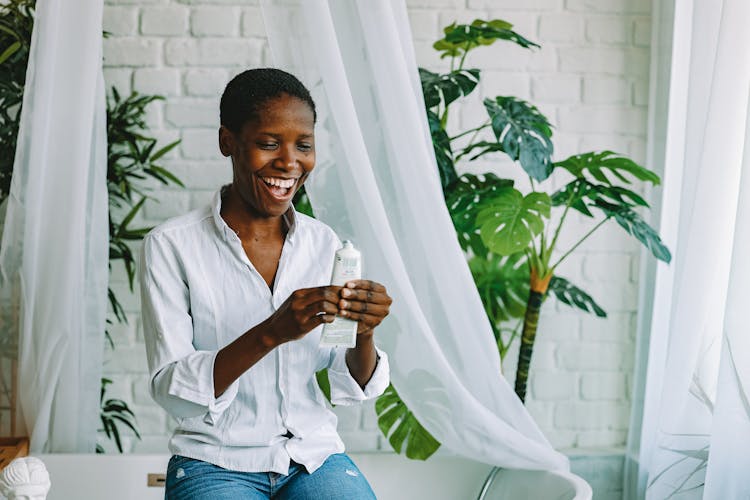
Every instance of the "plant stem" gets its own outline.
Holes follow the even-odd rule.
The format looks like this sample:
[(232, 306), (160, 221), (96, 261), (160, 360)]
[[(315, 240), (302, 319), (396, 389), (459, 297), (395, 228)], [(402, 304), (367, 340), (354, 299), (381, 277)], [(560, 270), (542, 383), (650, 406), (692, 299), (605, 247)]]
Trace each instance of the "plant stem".
[(469, 50), (471, 49), (471, 43), (469, 42), (466, 47), (460, 61), (459, 65), (460, 66), (456, 69), (460, 71), (463, 67), (464, 62)]
[(529, 370), (538, 323), (540, 311), (548, 288), (552, 273), (540, 276), (533, 267), (530, 274), (530, 288), (524, 320), (515, 383), (515, 392), (523, 403), (525, 399)]
[(561, 231), (563, 224), (568, 213), (574, 197), (574, 193), (571, 193), (566, 204), (564, 211), (559, 222), (559, 224), (556, 230), (549, 248), (549, 255), (551, 255), (553, 251)]
[(467, 146), (467, 148), (471, 147), (479, 132), (485, 128), (485, 127), (491, 123), (491, 119), (488, 119), (479, 129), (475, 130), (474, 134), (469, 141), (469, 146)]
[[(454, 141), (454, 140), (469, 134), (470, 133), (474, 132), (476, 134), (475, 135), (480, 131), (488, 126), (491, 120), (487, 120), (486, 122), (478, 127), (470, 129), (459, 134), (453, 137), (449, 137), (449, 141)], [(473, 136), (472, 139), (473, 141)]]
[(609, 216), (601, 221), (580, 240), (561, 257), (551, 268), (554, 271), (559, 264), (569, 255), (581, 244), (590, 236), (600, 227), (609, 220)]

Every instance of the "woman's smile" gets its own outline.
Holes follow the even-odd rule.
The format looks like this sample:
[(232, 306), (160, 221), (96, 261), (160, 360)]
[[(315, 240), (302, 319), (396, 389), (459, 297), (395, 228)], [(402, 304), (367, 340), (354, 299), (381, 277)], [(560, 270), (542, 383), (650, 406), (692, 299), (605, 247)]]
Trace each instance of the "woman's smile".
[(289, 201), (296, 191), (294, 188), (299, 178), (270, 177), (257, 175), (266, 190), (276, 201), (283, 202)]

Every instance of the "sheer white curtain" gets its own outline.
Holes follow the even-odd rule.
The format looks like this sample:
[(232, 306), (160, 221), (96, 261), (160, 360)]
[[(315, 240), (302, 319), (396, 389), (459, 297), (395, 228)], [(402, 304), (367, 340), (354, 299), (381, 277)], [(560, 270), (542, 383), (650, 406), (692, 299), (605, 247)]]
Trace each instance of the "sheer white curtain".
[(655, 15), (657, 30), (665, 28), (672, 35), (666, 44), (655, 30), (654, 60), (669, 62), (669, 74), (652, 65), (652, 110), (666, 109), (665, 119), (652, 113), (651, 161), (664, 160), (664, 189), (661, 210), (661, 231), (676, 255), (671, 267), (660, 265), (645, 295), (652, 297), (653, 313), (642, 321), (645, 331), (643, 385), (634, 412), (634, 424), (629, 446), (626, 498), (679, 498), (734, 499), (750, 497), (750, 349), (744, 315), (749, 295), (750, 267), (747, 260), (750, 253), (750, 54), (750, 4), (744, 0), (657, 1)]
[(20, 422), (31, 439), (31, 452), (94, 452), (99, 416), (99, 397), (108, 272), (108, 207), (106, 181), (106, 124), (102, 62), (102, 0), (38, 0), (29, 60), (15, 162), (0, 253), (0, 275), (4, 299), (3, 328), (18, 328), (18, 379)]
[(429, 134), (404, 1), (315, 0), (311, 1), (263, 0), (262, 7), (275, 64), (298, 75), (311, 89), (320, 111), (316, 137), (318, 165), (307, 186), (316, 215), (333, 227), (342, 238), (350, 238), (363, 249), (365, 276), (385, 283), (394, 299), (391, 316), (379, 330), (378, 342), (391, 356), (392, 380), (400, 395), (423, 425), (449, 450), (477, 460), (509, 468), (546, 469), (568, 469), (567, 458), (553, 450), (501, 374), (497, 348), (443, 200)]

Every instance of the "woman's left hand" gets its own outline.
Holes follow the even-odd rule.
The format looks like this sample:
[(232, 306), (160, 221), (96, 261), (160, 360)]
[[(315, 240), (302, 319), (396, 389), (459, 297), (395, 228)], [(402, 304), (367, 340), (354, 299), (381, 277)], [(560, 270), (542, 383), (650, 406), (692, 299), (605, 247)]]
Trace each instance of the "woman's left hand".
[(374, 328), (378, 326), (389, 313), (389, 307), (393, 301), (382, 284), (368, 280), (351, 280), (340, 291), (341, 300), (339, 302), (339, 314), (344, 317), (359, 322), (358, 334), (371, 334)]

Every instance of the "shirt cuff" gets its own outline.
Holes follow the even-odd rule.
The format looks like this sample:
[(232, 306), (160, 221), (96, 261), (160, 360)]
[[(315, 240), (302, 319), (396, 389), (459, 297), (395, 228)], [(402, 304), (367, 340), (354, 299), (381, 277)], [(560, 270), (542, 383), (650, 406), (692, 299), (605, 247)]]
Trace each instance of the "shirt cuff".
[(237, 379), (218, 397), (214, 397), (214, 364), (218, 351), (197, 351), (175, 363), (170, 382), (167, 391), (169, 395), (202, 407), (205, 414), (203, 420), (210, 425), (214, 425), (223, 412), (227, 409), (234, 400), (238, 391), (239, 383)]
[(352, 405), (381, 395), (389, 385), (389, 365), (387, 353), (376, 348), (378, 358), (375, 369), (370, 379), (365, 386), (364, 391), (352, 376), (346, 363), (346, 348), (337, 348), (335, 356), (328, 373), (330, 385), (331, 403), (335, 405)]

